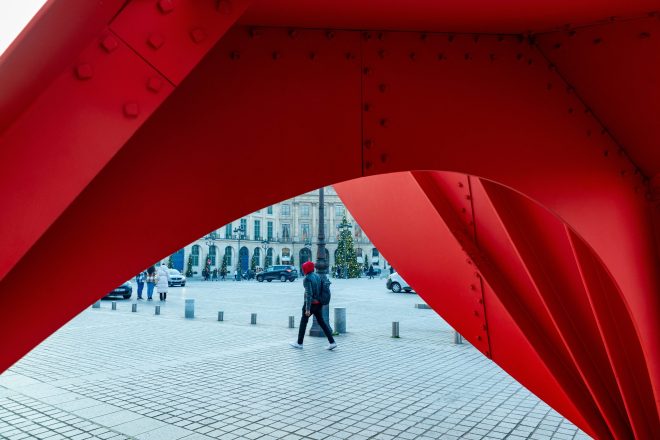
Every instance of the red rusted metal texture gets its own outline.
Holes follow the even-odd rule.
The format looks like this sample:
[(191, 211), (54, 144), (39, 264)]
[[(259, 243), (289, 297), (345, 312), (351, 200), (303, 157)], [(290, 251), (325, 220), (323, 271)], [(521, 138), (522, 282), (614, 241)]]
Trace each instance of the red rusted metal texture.
[[(0, 60), (0, 149), (2, 156), (0, 222), (0, 372), (5, 369), (100, 296), (142, 268), (223, 224), (273, 202), (334, 182), (340, 194), (371, 239), (426, 301), (485, 355), (592, 436), (605, 439), (659, 438), (660, 365), (659, 316), (660, 135), (655, 127), (660, 95), (659, 23), (655, 1), (525, 1), (408, 2), (267, 0), (140, 0), (97, 3), (51, 0)], [(184, 200), (196, 209), (194, 216), (162, 211), (162, 197)], [(230, 203), (207, 203), (216, 194), (239, 183), (242, 190)], [(75, 275), (75, 285), (53, 286), (50, 280)], [(199, 172), (198, 160), (214, 162), (215, 172)], [(390, 199), (396, 197), (405, 215), (391, 213)], [(252, 169), (267, 156), (269, 166)], [(143, 247), (144, 237), (160, 237)]]

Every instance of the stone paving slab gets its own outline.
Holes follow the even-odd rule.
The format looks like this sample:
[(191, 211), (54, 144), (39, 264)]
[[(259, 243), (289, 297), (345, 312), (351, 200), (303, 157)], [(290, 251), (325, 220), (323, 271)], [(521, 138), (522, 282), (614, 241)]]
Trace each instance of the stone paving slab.
[[(190, 439), (365, 439), (540, 438), (549, 439), (588, 438), (468, 344), (453, 345), (453, 330), (431, 310), (414, 308), (421, 301), (416, 294), (393, 294), (385, 289), (383, 280), (333, 280), (333, 306), (347, 308), (348, 333), (337, 337), (339, 347), (332, 353), (323, 349), (327, 341), (307, 336), (304, 350), (291, 350), (286, 344), (296, 338), (297, 329), (287, 329), (288, 315), (295, 315), (298, 326), (302, 295), (302, 283), (191, 282), (184, 288), (172, 288), (159, 316), (153, 314), (154, 303), (139, 300), (137, 313), (130, 312), (133, 301), (118, 301), (118, 310), (112, 312), (109, 301), (102, 301), (101, 309), (87, 309), (0, 377), (0, 438)], [(185, 298), (196, 300), (195, 320), (183, 318)], [(390, 339), (391, 321), (400, 321), (401, 339)], [(258, 325), (249, 325), (252, 312), (258, 313)], [(225, 311), (225, 322), (217, 322), (217, 310)]]

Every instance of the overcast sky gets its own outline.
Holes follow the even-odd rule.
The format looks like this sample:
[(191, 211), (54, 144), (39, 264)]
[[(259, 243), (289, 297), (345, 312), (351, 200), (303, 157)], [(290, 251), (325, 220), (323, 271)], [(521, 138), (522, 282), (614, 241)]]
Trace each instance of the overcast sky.
[(0, 56), (45, 2), (45, 0), (0, 0)]

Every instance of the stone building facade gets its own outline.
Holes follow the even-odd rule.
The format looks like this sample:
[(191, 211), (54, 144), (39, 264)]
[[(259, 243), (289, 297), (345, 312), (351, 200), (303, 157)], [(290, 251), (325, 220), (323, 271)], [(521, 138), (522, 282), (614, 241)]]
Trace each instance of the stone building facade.
[[(318, 220), (318, 189), (254, 212), (222, 227), (188, 245), (172, 256), (174, 267), (184, 272), (187, 266), (188, 259), (191, 255), (194, 277), (199, 277), (207, 259), (211, 261), (211, 269), (221, 267), (223, 257), (227, 254), (228, 268), (232, 273), (238, 264), (244, 272), (251, 267), (253, 257), (258, 267), (264, 267), (265, 255), (269, 255), (272, 264), (292, 264), (299, 268), (302, 263), (308, 260), (315, 261), (317, 254)], [(329, 266), (334, 267), (339, 230), (338, 226), (345, 214), (350, 224), (359, 262), (363, 264), (365, 259), (376, 268), (385, 269), (390, 267), (370, 241), (345, 207), (332, 187), (325, 187), (325, 224), (326, 247), (329, 253)]]

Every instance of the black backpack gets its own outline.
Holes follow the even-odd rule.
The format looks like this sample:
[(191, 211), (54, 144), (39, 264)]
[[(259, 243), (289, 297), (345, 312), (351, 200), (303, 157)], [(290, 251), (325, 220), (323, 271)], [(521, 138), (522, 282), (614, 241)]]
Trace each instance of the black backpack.
[(321, 305), (329, 305), (331, 298), (330, 285), (330, 281), (326, 277), (322, 277), (320, 281), (320, 289), (319, 296), (318, 300), (320, 301)]

